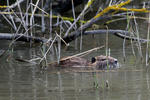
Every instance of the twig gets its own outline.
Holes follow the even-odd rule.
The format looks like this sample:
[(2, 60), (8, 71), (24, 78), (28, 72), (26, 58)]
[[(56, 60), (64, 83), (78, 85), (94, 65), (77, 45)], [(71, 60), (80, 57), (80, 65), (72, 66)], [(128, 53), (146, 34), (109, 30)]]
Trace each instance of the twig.
[(84, 14), (84, 13), (89, 7), (93, 2), (95, 0), (88, 0), (88, 2), (85, 6), (81, 13), (79, 15), (76, 20), (74, 20), (73, 24), (70, 26), (65, 34), (65, 36), (68, 36), (68, 34), (73, 27)]
[[(104, 44), (103, 46), (94, 48), (83, 52), (81, 53), (70, 56), (69, 56), (65, 58), (60, 59), (60, 61), (65, 61), (63, 60), (71, 59), (71, 58), (79, 56), (82, 57), (88, 54), (92, 52), (93, 51), (95, 51), (104, 47)], [(57, 63), (55, 60), (54, 62), (48, 63), (48, 65)], [(82, 56), (82, 55), (83, 55), (83, 56)]]
[(98, 47), (85, 51), (86, 52), (81, 52), (81, 53), (70, 56), (63, 59), (61, 59), (61, 61), (69, 59), (75, 57), (83, 55), (89, 53), (93, 51), (95, 51), (104, 47), (104, 45), (99, 47)]
[(57, 38), (57, 35), (52, 42), (48, 49), (42, 58), (41, 57), (40, 64), (42, 60), (43, 62), (43, 59), (45, 59), (47, 54), (50, 50), (55, 42)]
[(14, 4), (10, 5), (6, 10), (3, 11), (5, 11), (9, 9), (11, 9), (15, 7), (19, 4), (23, 2), (24, 1), (26, 0), (17, 0)]

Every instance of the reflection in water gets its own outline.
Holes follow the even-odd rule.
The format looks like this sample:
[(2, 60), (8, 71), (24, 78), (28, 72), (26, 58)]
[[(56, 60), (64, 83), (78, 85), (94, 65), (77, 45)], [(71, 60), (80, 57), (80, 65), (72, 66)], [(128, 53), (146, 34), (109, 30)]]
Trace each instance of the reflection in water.
[(147, 85), (147, 89), (150, 89), (149, 82), (149, 75), (147, 71), (146, 73), (146, 77)]
[(13, 83), (12, 85), (13, 81), (14, 71), (13, 66), (9, 64), (10, 66), (10, 70), (8, 74), (9, 76), (9, 82), (8, 82), (10, 89), (9, 87), (10, 95), (10, 99), (13, 100), (13, 96), (14, 98), (13, 93)]

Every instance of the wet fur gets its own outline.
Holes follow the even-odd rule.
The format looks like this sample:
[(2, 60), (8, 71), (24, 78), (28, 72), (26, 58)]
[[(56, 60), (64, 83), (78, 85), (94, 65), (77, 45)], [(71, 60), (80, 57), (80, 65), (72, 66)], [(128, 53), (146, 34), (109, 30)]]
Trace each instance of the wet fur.
[(75, 57), (69, 58), (70, 57), (63, 58), (61, 59), (59, 64), (56, 65), (63, 68), (66, 67), (92, 67), (98, 69), (109, 69), (118, 68), (119, 66), (117, 59), (113, 58), (114, 57), (99, 55), (101, 56), (93, 57), (92, 57), (91, 61), (89, 61), (83, 58), (79, 57)]

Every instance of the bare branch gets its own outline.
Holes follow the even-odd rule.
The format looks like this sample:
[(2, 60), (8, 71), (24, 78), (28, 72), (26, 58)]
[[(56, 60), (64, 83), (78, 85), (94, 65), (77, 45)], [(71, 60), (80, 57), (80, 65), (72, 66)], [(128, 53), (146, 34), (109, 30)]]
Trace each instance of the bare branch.
[(42, 42), (43, 43), (47, 41), (47, 39), (45, 39), (37, 37), (28, 36), (23, 34), (18, 34), (4, 33), (0, 33), (0, 40), (12, 40), (16, 39), (16, 41), (19, 41), (28, 42), (32, 41), (36, 43)]

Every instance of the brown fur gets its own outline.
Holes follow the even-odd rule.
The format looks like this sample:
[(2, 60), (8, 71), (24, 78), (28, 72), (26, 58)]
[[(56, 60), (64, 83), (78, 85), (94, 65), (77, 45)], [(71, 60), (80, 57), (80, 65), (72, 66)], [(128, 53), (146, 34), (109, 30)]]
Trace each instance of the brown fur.
[(58, 65), (58, 66), (63, 67), (94, 67), (98, 69), (105, 69), (112, 68), (110, 69), (114, 68), (118, 68), (119, 65), (117, 59), (113, 58), (114, 57), (100, 55), (100, 56), (95, 57), (91, 58), (93, 59), (93, 61), (89, 61), (83, 58), (79, 57), (74, 57), (68, 58), (70, 57), (63, 58), (61, 59), (59, 64)]
[(91, 63), (92, 66), (94, 66), (99, 69), (107, 69), (118, 68), (119, 67), (118, 60), (114, 58), (113, 57), (100, 55), (100, 56), (95, 57), (95, 59), (96, 59), (94, 63)]

